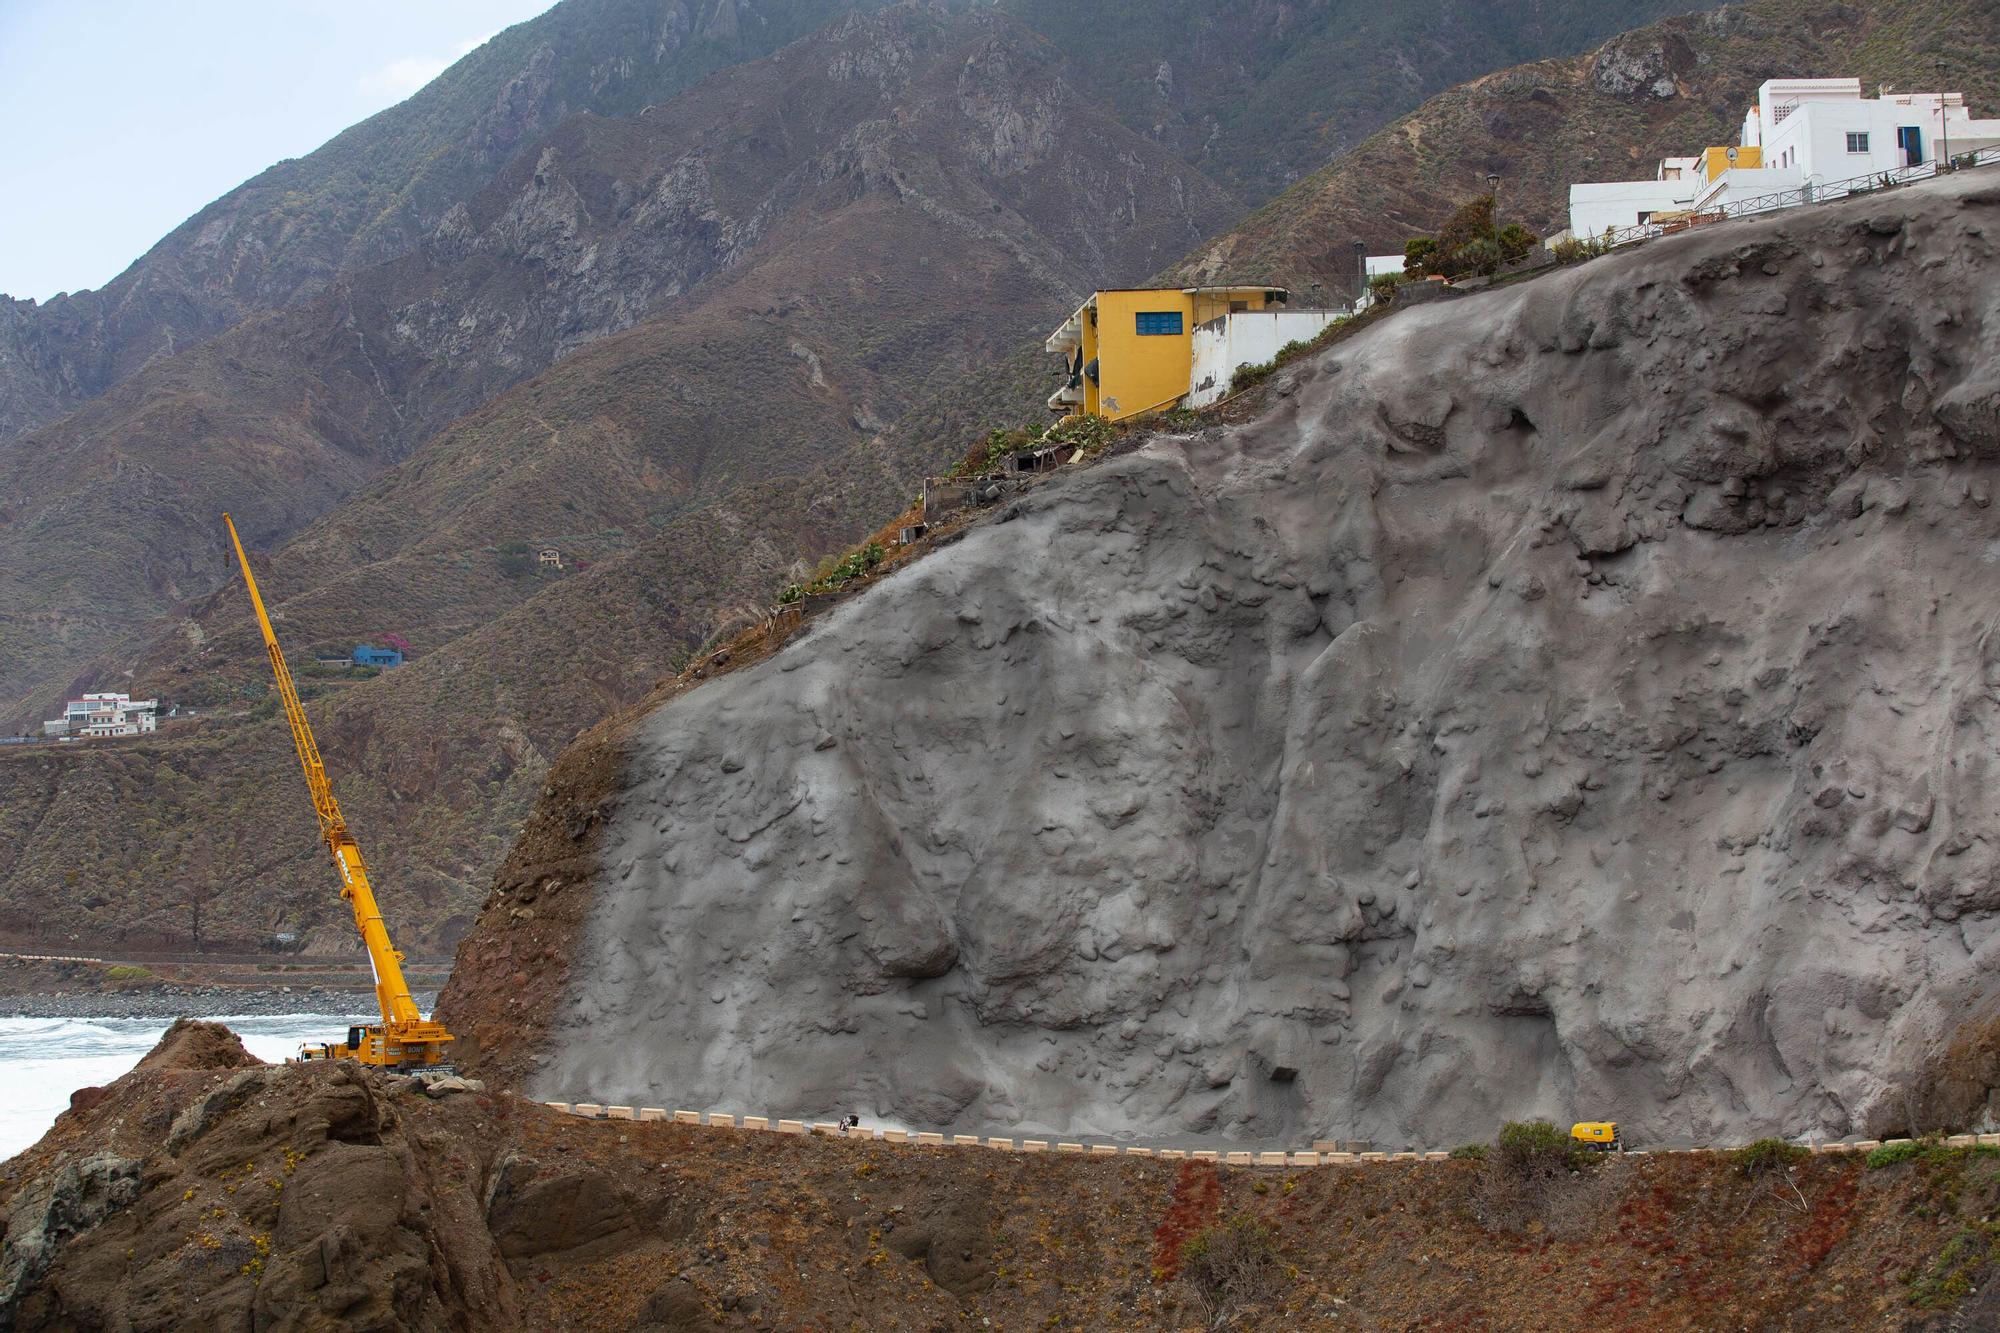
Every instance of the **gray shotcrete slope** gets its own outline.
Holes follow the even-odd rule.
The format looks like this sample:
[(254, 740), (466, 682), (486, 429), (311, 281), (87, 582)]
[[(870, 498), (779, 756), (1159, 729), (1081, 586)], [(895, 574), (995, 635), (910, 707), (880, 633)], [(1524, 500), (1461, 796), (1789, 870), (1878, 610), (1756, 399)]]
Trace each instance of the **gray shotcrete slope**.
[(923, 1127), (1275, 1140), (1325, 1136), (1435, 1145), (1484, 1136), (1507, 1117), (1617, 1117), (1641, 1143), (1720, 1142), (1765, 1133), (1853, 1133), (1896, 1113), (1897, 1073), (1986, 992), (1996, 950), (2000, 645), (2000, 476), (1999, 171), (1954, 180), (1697, 232), (1514, 287), (1404, 313), (1278, 377), (1259, 420), (1156, 441), (1056, 484), (833, 614), (772, 660), (692, 692), (648, 717), (605, 849), (606, 874), (537, 1087), (544, 1096), (822, 1116), (850, 1109)]

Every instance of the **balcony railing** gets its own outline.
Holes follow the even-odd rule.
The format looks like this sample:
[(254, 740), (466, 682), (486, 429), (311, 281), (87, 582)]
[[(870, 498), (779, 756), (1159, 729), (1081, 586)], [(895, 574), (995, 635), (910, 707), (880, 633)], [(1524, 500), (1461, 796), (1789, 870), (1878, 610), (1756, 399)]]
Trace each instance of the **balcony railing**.
[[(1756, 215), (1810, 204), (1829, 202), (1854, 195), (1930, 178), (1939, 173), (1939, 163), (1935, 160), (1927, 163), (1830, 182), (1807, 181), (1798, 188), (1733, 201), (1664, 222), (1648, 222), (1632, 227), (1608, 230), (1595, 239), (1607, 248), (1616, 248), (1739, 217)], [(1952, 158), (1952, 169), (1957, 170), (2000, 163), (2000, 145)]]

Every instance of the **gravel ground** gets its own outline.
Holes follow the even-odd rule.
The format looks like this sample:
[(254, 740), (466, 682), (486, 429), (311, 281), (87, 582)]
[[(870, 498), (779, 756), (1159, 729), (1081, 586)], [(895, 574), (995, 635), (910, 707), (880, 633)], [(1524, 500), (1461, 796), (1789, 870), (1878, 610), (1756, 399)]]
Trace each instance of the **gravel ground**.
[[(87, 1017), (138, 1018), (213, 1017), (229, 1015), (352, 1014), (358, 1022), (374, 1013), (374, 1000), (368, 989), (301, 987), (248, 988), (196, 986), (169, 986), (138, 991), (29, 994), (0, 997), (0, 1017)], [(434, 1004), (435, 995), (426, 993), (415, 997), (427, 1014)]]

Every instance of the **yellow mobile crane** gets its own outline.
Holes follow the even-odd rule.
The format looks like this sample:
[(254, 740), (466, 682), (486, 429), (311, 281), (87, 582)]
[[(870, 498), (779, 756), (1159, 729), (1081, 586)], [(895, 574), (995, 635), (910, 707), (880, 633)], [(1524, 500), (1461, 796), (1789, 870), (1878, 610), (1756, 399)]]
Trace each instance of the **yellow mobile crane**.
[(254, 607), (323, 838), (331, 852), (342, 881), (341, 897), (349, 902), (369, 956), (382, 1023), (348, 1028), (347, 1041), (301, 1047), (301, 1060), (348, 1058), (366, 1064), (412, 1071), (446, 1072), (450, 1034), (438, 1021), (424, 1018), (411, 996), (400, 965), (404, 956), (393, 947), (373, 894), (363, 858), (335, 798), (293, 682), (231, 518), (223, 514)]

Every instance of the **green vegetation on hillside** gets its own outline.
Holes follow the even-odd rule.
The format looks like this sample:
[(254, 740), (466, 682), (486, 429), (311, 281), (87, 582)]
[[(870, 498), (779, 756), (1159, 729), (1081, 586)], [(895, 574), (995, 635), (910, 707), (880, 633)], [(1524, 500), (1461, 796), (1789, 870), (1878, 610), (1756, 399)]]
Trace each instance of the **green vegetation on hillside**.
[(1279, 1255), (1277, 1227), (1255, 1213), (1244, 1212), (1196, 1232), (1182, 1243), (1178, 1256), (1179, 1275), (1211, 1316), (1222, 1316), (1242, 1306), (1261, 1306), (1281, 1298), (1291, 1269)]
[(1490, 193), (1469, 201), (1447, 218), (1436, 234), (1413, 238), (1404, 245), (1406, 279), (1418, 280), (1434, 275), (1449, 279), (1473, 275), (1490, 275), (1525, 258), (1538, 242), (1532, 231), (1516, 221), (1499, 227), (1495, 213), (1496, 200)]
[(1748, 1175), (1760, 1175), (1783, 1170), (1810, 1157), (1812, 1153), (1807, 1149), (1778, 1138), (1768, 1137), (1753, 1142), (1731, 1152), (1731, 1160), (1738, 1170)]

